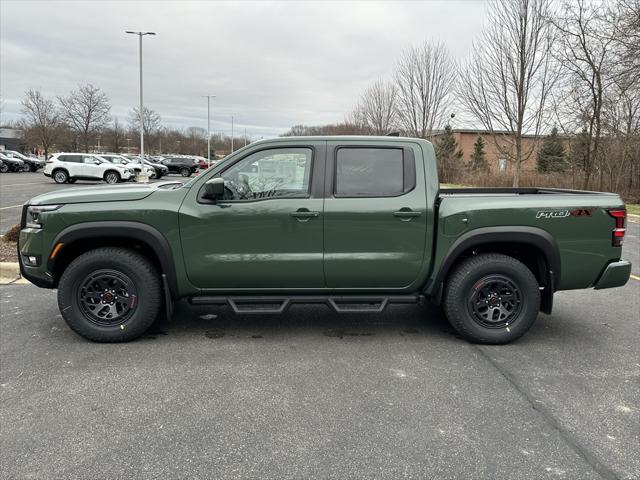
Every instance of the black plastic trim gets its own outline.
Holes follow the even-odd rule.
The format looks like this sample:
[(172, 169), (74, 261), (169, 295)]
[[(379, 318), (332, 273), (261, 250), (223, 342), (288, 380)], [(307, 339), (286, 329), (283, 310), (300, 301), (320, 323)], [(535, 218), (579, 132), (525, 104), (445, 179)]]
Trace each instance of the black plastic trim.
[[(168, 240), (156, 229), (146, 224), (126, 221), (101, 221), (97, 222), (87, 222), (76, 224), (66, 228), (57, 235), (52, 245), (56, 245), (60, 242), (64, 243), (61, 252), (74, 242), (91, 238), (127, 237), (141, 241), (149, 245), (153, 250), (160, 263), (162, 273), (167, 275), (167, 282), (173, 298), (177, 298), (177, 276), (172, 252)], [(55, 259), (48, 259), (47, 270), (52, 273), (55, 266)]]
[[(542, 229), (534, 227), (518, 227), (507, 226), (503, 227), (485, 227), (472, 230), (460, 236), (449, 249), (433, 282), (433, 293), (432, 297), (436, 303), (440, 303), (443, 290), (444, 280), (447, 276), (451, 267), (463, 252), (475, 246), (496, 243), (505, 244), (522, 244), (535, 246), (544, 254), (547, 265), (550, 285), (545, 285), (546, 295), (552, 295), (560, 281), (561, 267), (560, 253), (556, 241), (550, 233)], [(552, 306), (552, 301), (546, 301)]]

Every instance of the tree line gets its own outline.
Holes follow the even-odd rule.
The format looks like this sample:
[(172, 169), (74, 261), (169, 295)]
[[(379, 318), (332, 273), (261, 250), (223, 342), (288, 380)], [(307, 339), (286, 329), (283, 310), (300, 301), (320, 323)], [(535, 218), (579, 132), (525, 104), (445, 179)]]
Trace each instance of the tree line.
[[(453, 181), (486, 170), (484, 139), (477, 139), (471, 159), (463, 160), (450, 129), (452, 113), (460, 113), (463, 120), (487, 132), (485, 136), (499, 154), (511, 164), (512, 186), (519, 186), (523, 181), (522, 165), (535, 155), (539, 174), (566, 172), (574, 187), (639, 193), (640, 187), (640, 0), (614, 0), (610, 2), (593, 2), (586, 0), (497, 0), (489, 3), (486, 27), (474, 42), (466, 59), (456, 61), (444, 43), (432, 40), (408, 49), (401, 55), (388, 79), (376, 79), (364, 90), (354, 108), (341, 124), (314, 127), (296, 126), (284, 135), (335, 133), (384, 135), (393, 131), (420, 138), (437, 138), (435, 145), (439, 155), (442, 178)], [(524, 140), (527, 136), (548, 135), (541, 147)]]
[[(119, 118), (111, 115), (111, 103), (107, 94), (98, 87), (91, 84), (82, 84), (65, 96), (47, 97), (39, 90), (31, 89), (26, 91), (21, 103), (23, 117), (15, 126), (20, 130), (22, 146), (28, 150), (42, 149), (47, 157), (52, 148), (63, 151), (92, 151), (99, 148), (103, 151), (118, 153), (137, 149), (139, 145), (139, 135), (141, 122), (145, 136), (145, 150), (149, 153), (179, 153), (206, 156), (207, 140), (207, 131), (199, 127), (190, 127), (183, 129), (174, 129), (163, 126), (161, 116), (154, 110), (145, 106), (141, 113), (138, 107), (131, 108), (126, 123), (122, 123)], [(231, 151), (232, 143), (231, 137), (218, 133), (211, 136), (211, 153), (220, 150), (227, 152)], [(249, 143), (248, 137), (234, 137), (234, 147), (239, 147)]]

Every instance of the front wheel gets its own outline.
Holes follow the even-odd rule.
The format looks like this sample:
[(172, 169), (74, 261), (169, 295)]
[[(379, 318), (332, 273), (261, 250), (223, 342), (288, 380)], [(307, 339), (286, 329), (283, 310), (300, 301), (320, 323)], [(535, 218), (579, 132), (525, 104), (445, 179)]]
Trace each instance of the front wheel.
[(104, 181), (108, 184), (115, 184), (119, 182), (120, 180), (120, 176), (118, 173), (114, 172), (108, 172), (105, 174)]
[(455, 269), (446, 282), (443, 305), (446, 316), (454, 328), (465, 338), (473, 342), (488, 344), (502, 344), (510, 342), (518, 338), (528, 331), (536, 319), (540, 305), (540, 294), (538, 282), (532, 272), (522, 263), (514, 258), (505, 255), (489, 253), (477, 255), (462, 261)]
[(58, 302), (61, 314), (71, 329), (83, 337), (96, 342), (122, 342), (136, 339), (150, 327), (160, 312), (162, 301), (162, 288), (159, 274), (151, 262), (143, 256), (131, 250), (112, 247), (105, 247), (92, 250), (76, 258), (63, 273), (58, 286)]
[(2, 162), (1, 164), (0, 162), (0, 171), (1, 173), (5, 173), (9, 171), (9, 167), (6, 163)]
[(183, 177), (188, 177), (192, 175), (191, 169), (187, 168), (182, 168), (181, 167), (180, 172)]

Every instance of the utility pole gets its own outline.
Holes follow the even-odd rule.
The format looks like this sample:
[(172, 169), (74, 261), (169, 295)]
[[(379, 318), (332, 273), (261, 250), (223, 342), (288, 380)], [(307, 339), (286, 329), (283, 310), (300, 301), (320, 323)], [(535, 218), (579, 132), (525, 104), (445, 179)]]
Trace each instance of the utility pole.
[(140, 88), (140, 103), (139, 110), (140, 132), (140, 154), (141, 158), (144, 158), (144, 118), (143, 95), (143, 74), (142, 51), (142, 37), (146, 35), (156, 35), (155, 32), (127, 31), (124, 33), (138, 35), (139, 37), (139, 66), (140, 70), (139, 74)]
[(234, 151), (234, 118), (235, 117), (231, 116), (231, 153), (235, 152)]
[(204, 95), (207, 99), (207, 163), (208, 169), (211, 165), (210, 152), (210, 141), (211, 137), (210, 126), (210, 99), (212, 98), (216, 98), (216, 95)]
[(248, 145), (247, 144), (248, 139), (247, 138), (247, 131), (245, 127), (244, 132), (244, 146)]

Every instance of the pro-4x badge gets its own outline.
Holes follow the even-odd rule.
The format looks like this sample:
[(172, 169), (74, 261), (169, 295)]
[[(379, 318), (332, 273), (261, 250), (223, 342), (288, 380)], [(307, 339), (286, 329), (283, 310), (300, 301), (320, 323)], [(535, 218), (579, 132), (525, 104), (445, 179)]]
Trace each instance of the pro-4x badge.
[(570, 210), (566, 209), (560, 210), (541, 210), (536, 213), (536, 218), (565, 218), (570, 216), (574, 217), (585, 216), (591, 216), (594, 210), (593, 208), (577, 208)]

